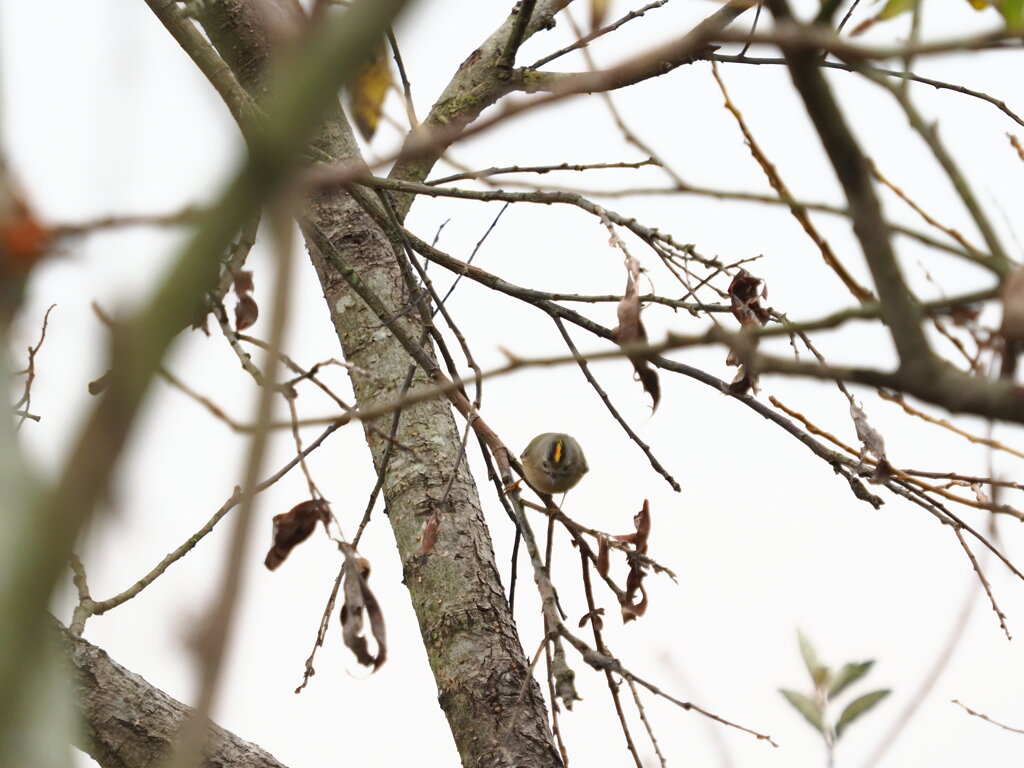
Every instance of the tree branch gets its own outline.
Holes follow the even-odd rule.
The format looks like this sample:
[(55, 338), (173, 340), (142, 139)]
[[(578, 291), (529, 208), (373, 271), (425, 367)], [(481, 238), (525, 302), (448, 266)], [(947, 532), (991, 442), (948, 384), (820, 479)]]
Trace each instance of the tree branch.
[[(84, 727), (76, 744), (104, 768), (137, 768), (156, 765), (171, 754), (182, 724), (192, 716), (194, 710), (173, 698), (115, 662), (102, 650), (54, 622), (74, 671), (74, 694)], [(233, 765), (250, 768), (286, 768), (283, 764), (262, 749), (213, 723), (209, 723), (207, 749), (204, 768), (228, 768)]]

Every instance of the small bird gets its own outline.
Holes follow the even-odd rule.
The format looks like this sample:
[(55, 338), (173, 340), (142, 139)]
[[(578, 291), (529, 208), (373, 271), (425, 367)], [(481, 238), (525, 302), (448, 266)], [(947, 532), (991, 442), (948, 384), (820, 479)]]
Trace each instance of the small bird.
[(548, 494), (563, 493), (575, 486), (589, 469), (586, 459), (577, 441), (566, 433), (544, 433), (533, 438), (520, 457), (525, 478), (535, 489)]

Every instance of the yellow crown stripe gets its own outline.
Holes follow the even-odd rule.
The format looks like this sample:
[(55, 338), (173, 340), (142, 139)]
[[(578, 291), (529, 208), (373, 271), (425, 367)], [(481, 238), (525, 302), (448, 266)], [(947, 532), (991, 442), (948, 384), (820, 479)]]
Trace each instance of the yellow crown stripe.
[(563, 442), (560, 440), (556, 440), (553, 447), (552, 454), (552, 459), (555, 464), (559, 464), (562, 460), (563, 448)]

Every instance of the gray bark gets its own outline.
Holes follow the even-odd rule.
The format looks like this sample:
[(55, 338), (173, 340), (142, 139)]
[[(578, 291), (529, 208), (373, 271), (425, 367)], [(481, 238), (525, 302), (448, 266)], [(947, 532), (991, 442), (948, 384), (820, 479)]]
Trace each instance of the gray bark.
[[(83, 727), (76, 745), (105, 768), (147, 768), (162, 765), (171, 752), (182, 725), (192, 714), (192, 709), (161, 691), (139, 676), (120, 666), (98, 647), (60, 627), (59, 631), (70, 662), (74, 668), (74, 691), (76, 703), (82, 716)], [(286, 768), (283, 764), (259, 747), (212, 723), (210, 727), (206, 766), (213, 768), (245, 766), (249, 768)]]

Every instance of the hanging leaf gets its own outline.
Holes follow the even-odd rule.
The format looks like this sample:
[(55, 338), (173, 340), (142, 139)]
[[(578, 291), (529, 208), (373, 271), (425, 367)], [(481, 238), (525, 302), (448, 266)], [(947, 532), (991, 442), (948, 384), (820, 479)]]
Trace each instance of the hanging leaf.
[(322, 522), (326, 529), (330, 519), (330, 509), (327, 501), (323, 499), (315, 499), (302, 502), (287, 512), (273, 517), (273, 544), (265, 559), (265, 566), (270, 570), (275, 570), (288, 556), (293, 548), (307, 539), (313, 532), (318, 522)]
[[(648, 595), (640, 580), (643, 575), (641, 571), (638, 576), (636, 571), (631, 570), (627, 580), (627, 591), (625, 596), (620, 602), (621, 613), (624, 624), (643, 616), (648, 608)], [(638, 591), (641, 598), (637, 603), (635, 599)]]
[[(627, 281), (624, 295), (617, 308), (618, 324), (612, 331), (612, 339), (621, 346), (647, 342), (647, 335), (640, 316), (642, 311), (637, 283), (640, 271), (639, 261), (630, 257), (627, 261)], [(658, 376), (645, 357), (641, 354), (632, 353), (627, 356), (634, 368), (636, 379), (641, 382), (643, 389), (652, 397), (652, 410), (656, 410), (660, 400), (660, 385)]]
[(732, 280), (728, 289), (733, 314), (743, 327), (759, 327), (765, 325), (771, 317), (768, 310), (762, 303), (762, 299), (766, 299), (768, 294), (765, 281), (754, 276), (746, 270), (741, 268)]
[(648, 541), (651, 529), (651, 518), (649, 505), (649, 501), (645, 498), (641, 510), (635, 515), (633, 520), (636, 531), (636, 536), (634, 543), (637, 553), (646, 554)]
[[(642, 564), (638, 558), (630, 556), (630, 570), (627, 578), (625, 594), (620, 598), (621, 611), (624, 624), (644, 615), (648, 606), (648, 596), (642, 582), (645, 575)], [(636, 552), (641, 555), (647, 553), (647, 545), (651, 527), (651, 518), (649, 506), (649, 501), (645, 499), (642, 508), (633, 518), (635, 533), (615, 537), (620, 541), (632, 543)], [(636, 601), (638, 591), (640, 595), (640, 601)]]
[(235, 308), (235, 328), (238, 333), (253, 326), (258, 318), (259, 312), (258, 306), (255, 300), (247, 294), (240, 297), (237, 302)]
[(811, 699), (805, 695), (788, 689), (780, 689), (780, 692), (799, 713), (817, 730), (821, 733), (825, 733), (825, 728), (823, 720), (823, 714), (819, 706)]
[(841, 715), (835, 726), (835, 730), (837, 739), (849, 724), (870, 710), (891, 693), (891, 690), (886, 689), (872, 692), (860, 697), (849, 704)]
[[(367, 581), (370, 571), (369, 562), (361, 557), (357, 557), (347, 545), (343, 549), (345, 556), (344, 594), (345, 600), (340, 612), (344, 644), (354, 653), (359, 664), (372, 667), (376, 672), (386, 659), (386, 635), (383, 617), (379, 604), (369, 587)], [(375, 655), (369, 652), (367, 639), (363, 632), (363, 620), (364, 610), (369, 619), (371, 631), (378, 650)]]
[(579, 628), (585, 627), (588, 622), (592, 622), (595, 628), (600, 631), (603, 627), (603, 621), (602, 617), (606, 610), (602, 607), (588, 612), (581, 617), (578, 624)]
[(837, 696), (850, 685), (866, 675), (874, 663), (873, 659), (865, 662), (844, 664), (837, 672), (828, 689), (828, 694), (830, 698)]
[(610, 548), (608, 538), (603, 535), (598, 535), (598, 542), (599, 548), (596, 566), (598, 571), (602, 576), (607, 577), (609, 572), (610, 564)]
[(234, 274), (233, 283), (233, 290), (237, 296), (241, 296), (250, 293), (254, 290), (253, 274), (253, 270), (241, 270)]
[[(759, 328), (766, 324), (770, 318), (769, 310), (762, 304), (762, 300), (767, 298), (767, 287), (764, 281), (741, 268), (732, 280), (728, 289), (733, 314), (743, 328)], [(741, 365), (741, 361), (735, 350), (729, 349), (726, 360), (726, 365), (740, 367), (729, 387), (730, 394), (739, 396), (758, 391), (758, 380), (756, 375), (748, 371), (746, 366)], [(757, 339), (754, 339), (755, 348)]]
[(855, 425), (857, 435), (866, 451), (877, 458), (885, 458), (884, 439), (880, 433), (869, 424), (865, 413), (858, 404), (851, 402), (850, 407), (850, 413)]
[(349, 107), (359, 132), (367, 142), (373, 138), (382, 112), (384, 100), (393, 81), (386, 46), (382, 45), (374, 56), (359, 71), (348, 91)]

